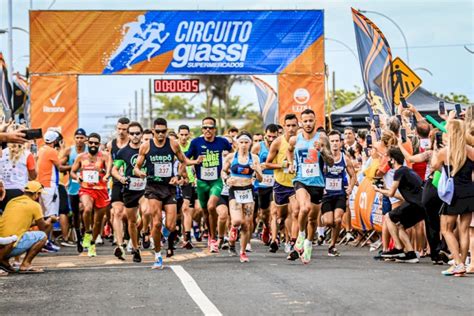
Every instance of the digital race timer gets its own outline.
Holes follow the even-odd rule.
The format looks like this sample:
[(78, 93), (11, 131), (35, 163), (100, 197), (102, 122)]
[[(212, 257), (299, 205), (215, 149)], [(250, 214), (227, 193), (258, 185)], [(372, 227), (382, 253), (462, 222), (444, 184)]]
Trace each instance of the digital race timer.
[(154, 79), (154, 92), (157, 93), (199, 93), (199, 79)]

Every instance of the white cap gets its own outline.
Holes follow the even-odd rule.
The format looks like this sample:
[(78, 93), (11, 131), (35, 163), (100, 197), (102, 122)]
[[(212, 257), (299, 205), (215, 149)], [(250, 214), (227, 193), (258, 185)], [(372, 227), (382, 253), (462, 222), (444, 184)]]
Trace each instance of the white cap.
[(44, 139), (45, 143), (49, 144), (54, 142), (55, 141), (59, 138), (59, 134), (57, 132), (53, 131), (47, 131), (44, 136)]

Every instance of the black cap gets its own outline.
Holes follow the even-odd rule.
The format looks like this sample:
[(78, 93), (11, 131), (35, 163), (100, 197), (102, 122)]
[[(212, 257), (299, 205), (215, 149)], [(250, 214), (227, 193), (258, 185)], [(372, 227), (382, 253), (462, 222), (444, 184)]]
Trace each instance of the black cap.
[(87, 136), (87, 135), (84, 129), (80, 128), (78, 128), (75, 132), (74, 136), (78, 135)]

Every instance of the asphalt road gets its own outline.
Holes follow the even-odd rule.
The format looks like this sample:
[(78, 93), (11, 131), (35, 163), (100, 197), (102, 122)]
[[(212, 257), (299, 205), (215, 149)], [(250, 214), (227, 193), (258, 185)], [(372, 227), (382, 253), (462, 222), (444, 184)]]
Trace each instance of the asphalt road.
[[(134, 315), (138, 314), (175, 315), (202, 315), (203, 311), (190, 295), (196, 295), (195, 289), (189, 293), (171, 266), (181, 266), (194, 280), (203, 295), (214, 308), (224, 315), (344, 315), (406, 314), (417, 315), (474, 315), (474, 276), (462, 277), (444, 277), (439, 273), (448, 266), (433, 266), (427, 258), (416, 264), (407, 264), (374, 261), (366, 248), (340, 247), (342, 256), (338, 258), (327, 257), (325, 246), (316, 248), (310, 265), (286, 261), (283, 251), (272, 255), (262, 246), (254, 243), (254, 252), (249, 255), (251, 261), (247, 264), (241, 264), (236, 257), (228, 257), (226, 252), (216, 255), (209, 255), (202, 248), (193, 250), (192, 254), (180, 255), (162, 271), (150, 271), (151, 253), (144, 255), (145, 263), (139, 264), (130, 263), (131, 259), (124, 263), (119, 263), (110, 256), (112, 247), (101, 247), (97, 258), (78, 257), (71, 248), (60, 255), (43, 255), (36, 261), (47, 267), (47, 272), (40, 275), (13, 275), (0, 279), (0, 315), (48, 314), (57, 315), (85, 314), (94, 315)], [(198, 296), (197, 300), (207, 312), (205, 300)], [(189, 282), (185, 282), (188, 289), (193, 286)]]

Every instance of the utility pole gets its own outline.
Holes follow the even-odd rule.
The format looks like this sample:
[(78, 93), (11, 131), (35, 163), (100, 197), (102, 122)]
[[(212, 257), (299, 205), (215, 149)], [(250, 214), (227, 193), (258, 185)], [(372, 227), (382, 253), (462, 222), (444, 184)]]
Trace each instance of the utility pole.
[(135, 89), (135, 99), (134, 116), (134, 120), (137, 121), (138, 119), (138, 93)]
[(332, 109), (335, 110), (336, 108), (336, 95), (335, 97), (336, 91), (336, 86), (335, 75), (335, 71), (333, 71), (332, 74), (332, 92), (333, 90), (332, 97)]
[(128, 112), (128, 118), (131, 118), (132, 116), (132, 105), (130, 101), (128, 104), (129, 107)]
[(141, 125), (144, 125), (145, 118), (144, 107), (144, 90), (142, 87), (141, 92), (141, 110), (140, 121)]
[(153, 109), (152, 104), (152, 79), (149, 79), (149, 113), (148, 127), (152, 128), (152, 113)]

